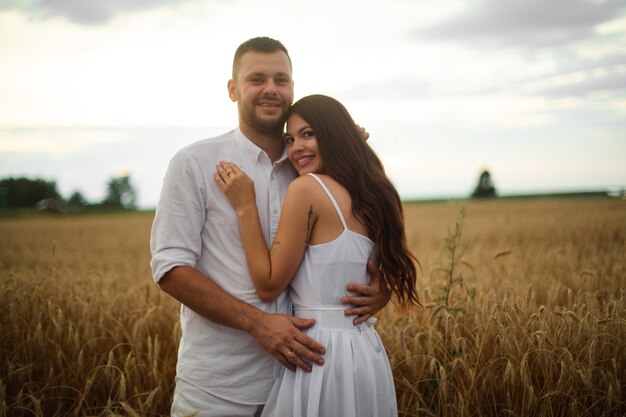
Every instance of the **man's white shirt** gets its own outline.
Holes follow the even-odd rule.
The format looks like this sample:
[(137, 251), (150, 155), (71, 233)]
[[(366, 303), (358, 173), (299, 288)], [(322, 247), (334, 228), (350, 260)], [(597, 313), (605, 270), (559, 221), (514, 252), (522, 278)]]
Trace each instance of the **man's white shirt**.
[[(288, 312), (288, 301), (285, 293), (272, 303), (262, 303), (257, 296), (248, 270), (241, 240), (236, 212), (213, 178), (218, 162), (225, 161), (236, 163), (254, 182), (259, 217), (266, 241), (269, 247), (277, 230), (281, 207), (288, 185), (297, 174), (287, 159), (285, 150), (279, 160), (272, 164), (267, 154), (244, 136), (238, 128), (217, 137), (200, 141), (183, 148), (171, 160), (164, 181), (151, 235), (152, 268), (153, 278), (157, 282), (173, 267), (186, 265), (195, 267), (232, 295), (267, 312)], [(263, 404), (273, 384), (272, 370), (276, 361), (257, 344), (251, 336), (244, 332), (210, 322), (182, 304), (180, 314), (182, 333), (178, 356), (177, 377), (219, 397), (245, 404)]]

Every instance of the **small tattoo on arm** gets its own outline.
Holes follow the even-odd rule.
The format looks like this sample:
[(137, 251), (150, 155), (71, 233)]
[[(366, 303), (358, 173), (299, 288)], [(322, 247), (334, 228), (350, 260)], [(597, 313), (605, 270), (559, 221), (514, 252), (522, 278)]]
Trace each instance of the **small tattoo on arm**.
[(310, 236), (312, 231), (311, 221), (313, 213), (313, 209), (312, 205), (310, 205), (308, 213), (307, 226), (306, 236), (305, 243), (308, 244), (310, 240)]

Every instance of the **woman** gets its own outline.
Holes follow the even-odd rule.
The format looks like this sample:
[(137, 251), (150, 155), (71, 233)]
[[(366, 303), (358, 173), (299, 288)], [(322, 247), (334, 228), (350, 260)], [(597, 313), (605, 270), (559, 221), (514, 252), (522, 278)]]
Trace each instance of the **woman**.
[(397, 416), (397, 409), (392, 374), (384, 348), (373, 326), (373, 318), (356, 327), (343, 313), (341, 298), (347, 282), (367, 283), (369, 279), (366, 269), (367, 260), (373, 259), (380, 267), (385, 285), (395, 294), (398, 307), (404, 311), (417, 303), (415, 259), (407, 248), (401, 203), (398, 194), (385, 174), (381, 162), (361, 137), (350, 115), (341, 103), (327, 96), (313, 94), (293, 104), (288, 118), (285, 138), (289, 159), (300, 175), (291, 183), (285, 196), (278, 228), (270, 252), (266, 245), (258, 218), (253, 182), (236, 165), (225, 162), (218, 165), (215, 178), (236, 210), (247, 262), (258, 296), (264, 301), (272, 300), (288, 287), (296, 316), (315, 318), (316, 323), (307, 334), (326, 347), (324, 366), (314, 366), (312, 372), (288, 372), (282, 367), (264, 408), (263, 416)]

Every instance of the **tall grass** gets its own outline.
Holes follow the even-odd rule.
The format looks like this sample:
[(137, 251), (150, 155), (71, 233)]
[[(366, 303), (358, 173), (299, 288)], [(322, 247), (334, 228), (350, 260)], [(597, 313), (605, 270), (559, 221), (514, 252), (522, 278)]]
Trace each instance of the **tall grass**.
[[(391, 307), (381, 312), (377, 328), (387, 347), (395, 378), (401, 416), (622, 416), (626, 411), (626, 202), (615, 200), (530, 200), (467, 202), (465, 218), (459, 218), (460, 205), (447, 203), (409, 205), (405, 208), (409, 231), (409, 243), (421, 262), (420, 295), (425, 307), (399, 317)], [(0, 416), (167, 416), (173, 390), (177, 343), (180, 335), (176, 302), (160, 291), (150, 280), (148, 243), (151, 215), (124, 215), (69, 218), (0, 219)]]
[(172, 391), (179, 329), (176, 317), (176, 304), (151, 283), (146, 266), (149, 260), (147, 245), (150, 223), (150, 217), (125, 216), (100, 218), (5, 220), (0, 223), (3, 239), (1, 245), (2, 300), (0, 304), (0, 328), (2, 336), (2, 349), (0, 353), (0, 396), (2, 400), (0, 415), (16, 416), (167, 415)]
[[(406, 317), (397, 317), (387, 309), (379, 329), (386, 343), (394, 371), (400, 409), (405, 416), (624, 416), (626, 412), (626, 202), (576, 200), (571, 201), (536, 201), (471, 203), (464, 226), (460, 218), (447, 237), (439, 232), (441, 219), (445, 217), (454, 225), (457, 206), (409, 207), (407, 215), (416, 252), (424, 255), (424, 309)], [(442, 242), (439, 256), (433, 256), (433, 237), (422, 233), (433, 233)], [(435, 218), (436, 225), (428, 225)]]

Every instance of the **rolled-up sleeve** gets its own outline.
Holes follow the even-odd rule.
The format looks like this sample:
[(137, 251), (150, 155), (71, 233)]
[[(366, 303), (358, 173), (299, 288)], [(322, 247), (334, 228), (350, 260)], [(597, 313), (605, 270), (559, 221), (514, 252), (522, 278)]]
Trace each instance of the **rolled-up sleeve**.
[(151, 268), (154, 281), (158, 283), (163, 276), (174, 267), (183, 265), (195, 267), (202, 250), (201, 234), (206, 220), (206, 186), (204, 178), (197, 162), (190, 155), (180, 152), (173, 157), (169, 164), (163, 185), (152, 228), (150, 244), (151, 250)]

